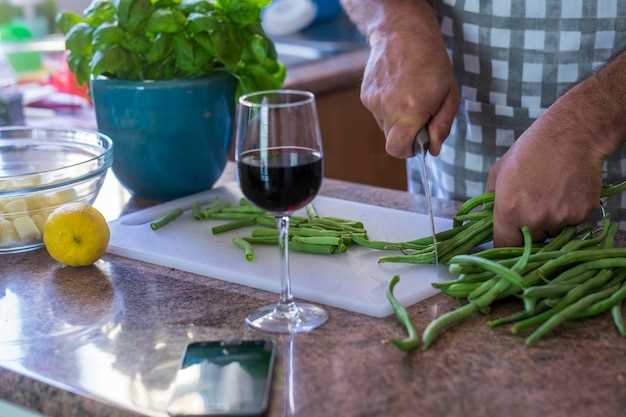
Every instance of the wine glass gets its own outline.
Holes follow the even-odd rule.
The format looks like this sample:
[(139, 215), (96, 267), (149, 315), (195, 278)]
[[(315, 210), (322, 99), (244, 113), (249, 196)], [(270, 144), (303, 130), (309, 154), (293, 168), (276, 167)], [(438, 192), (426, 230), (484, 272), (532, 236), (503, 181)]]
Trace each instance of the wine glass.
[(292, 296), (289, 266), (289, 220), (292, 213), (310, 203), (318, 193), (323, 175), (321, 138), (314, 96), (311, 92), (290, 90), (274, 90), (252, 93), (239, 98), (236, 139), (236, 158), (240, 187), (245, 197), (258, 207), (272, 213), (277, 220), (281, 266), (281, 290), (279, 303), (259, 308), (245, 319), (251, 327), (264, 331), (282, 333), (304, 332), (312, 330), (326, 322), (328, 315), (324, 309), (309, 303), (296, 303)]

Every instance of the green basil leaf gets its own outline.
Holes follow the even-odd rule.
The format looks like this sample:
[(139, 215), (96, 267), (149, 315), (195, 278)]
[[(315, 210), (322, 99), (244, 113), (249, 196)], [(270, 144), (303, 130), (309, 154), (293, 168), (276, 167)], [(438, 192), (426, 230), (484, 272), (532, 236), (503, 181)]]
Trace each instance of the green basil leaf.
[(195, 41), (206, 51), (213, 56), (215, 55), (213, 46), (211, 42), (211, 40), (208, 34), (206, 33), (198, 33), (194, 35), (194, 37)]
[(111, 45), (113, 46), (96, 51), (93, 56), (90, 63), (90, 70), (93, 76), (96, 76), (104, 74), (109, 74), (114, 76), (118, 70), (124, 63), (127, 57), (125, 51), (118, 45)]
[(84, 11), (87, 23), (91, 25), (92, 27), (96, 27), (105, 22), (112, 22), (116, 14), (116, 10), (114, 4), (109, 0), (93, 0), (89, 7)]
[(91, 53), (92, 47), (92, 34), (93, 30), (87, 23), (79, 23), (74, 25), (67, 34), (65, 42), (66, 48), (76, 54), (83, 55), (87, 55)]
[(136, 54), (146, 54), (151, 50), (152, 44), (146, 37), (139, 34), (133, 33), (126, 33), (124, 37), (124, 41), (122, 45), (124, 48)]
[(117, 18), (118, 22), (121, 27), (126, 28), (129, 20), (131, 9), (135, 0), (113, 0), (115, 6), (117, 10)]
[(77, 80), (80, 85), (84, 85), (89, 79), (89, 61), (81, 56), (70, 53), (68, 57), (68, 65), (74, 74)]
[(183, 0), (178, 7), (182, 12), (188, 15), (194, 12), (204, 13), (209, 12), (215, 9), (215, 7), (212, 3), (207, 0)]
[(180, 11), (169, 9), (157, 9), (150, 17), (146, 25), (146, 31), (152, 33), (157, 33), (161, 32), (166, 33), (176, 33), (184, 29), (185, 21), (185, 17)]
[(268, 48), (266, 39), (259, 35), (255, 33), (252, 37), (249, 44), (249, 48), (257, 62), (261, 63), (265, 60), (267, 56), (267, 52)]
[(128, 19), (127, 27), (130, 32), (140, 29), (150, 17), (155, 9), (150, 2), (150, 0), (134, 0), (130, 12)]
[(150, 49), (145, 56), (148, 63), (155, 63), (162, 60), (171, 53), (172, 39), (170, 35), (160, 33), (156, 35), (155, 39), (152, 44)]
[(212, 12), (206, 13), (191, 13), (187, 18), (188, 30), (193, 34), (197, 34), (203, 32), (211, 32), (219, 29), (220, 23), (216, 14)]
[(116, 25), (112, 23), (105, 23), (99, 26), (93, 33), (93, 44), (96, 49), (106, 46), (114, 44), (119, 44), (124, 38), (124, 31)]
[(174, 37), (174, 45), (176, 60), (176, 68), (179, 73), (189, 73), (193, 72), (194, 68), (194, 57), (193, 44), (187, 39), (183, 35), (178, 35)]
[(79, 23), (84, 22), (83, 18), (77, 14), (72, 12), (65, 12), (57, 15), (56, 20), (56, 24), (59, 29), (66, 35), (72, 27)]

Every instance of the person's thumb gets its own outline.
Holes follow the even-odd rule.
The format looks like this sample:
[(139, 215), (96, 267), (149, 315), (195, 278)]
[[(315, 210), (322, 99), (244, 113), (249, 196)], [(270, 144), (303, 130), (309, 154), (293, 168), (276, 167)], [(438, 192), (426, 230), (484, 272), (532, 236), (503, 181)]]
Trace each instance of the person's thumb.
[(418, 122), (395, 122), (390, 128), (386, 130), (386, 150), (389, 155), (398, 158), (411, 158), (414, 154), (413, 147), (416, 133), (424, 126), (424, 122)]

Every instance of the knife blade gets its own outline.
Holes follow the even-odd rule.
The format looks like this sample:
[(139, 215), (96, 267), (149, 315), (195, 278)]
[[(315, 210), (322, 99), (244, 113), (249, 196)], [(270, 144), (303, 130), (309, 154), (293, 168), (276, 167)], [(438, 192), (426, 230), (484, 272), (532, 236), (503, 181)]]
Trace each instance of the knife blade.
[(438, 256), (436, 235), (432, 205), (431, 182), (430, 170), (427, 161), (427, 156), (430, 143), (430, 138), (428, 134), (427, 127), (425, 126), (416, 133), (413, 144), (413, 153), (421, 163), (420, 174), (422, 184), (424, 191), (426, 202), (431, 228), (431, 232), (433, 244), (433, 249), (434, 263), (438, 265)]

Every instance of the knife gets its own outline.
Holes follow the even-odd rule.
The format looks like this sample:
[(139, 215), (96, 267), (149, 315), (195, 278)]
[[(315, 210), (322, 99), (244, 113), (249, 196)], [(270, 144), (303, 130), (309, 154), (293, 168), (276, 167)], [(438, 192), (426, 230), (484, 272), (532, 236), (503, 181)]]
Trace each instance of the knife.
[(416, 133), (413, 144), (413, 154), (419, 159), (421, 159), (421, 172), (420, 174), (425, 196), (430, 223), (434, 251), (434, 263), (438, 265), (437, 240), (436, 242), (434, 219), (432, 207), (431, 184), (431, 180), (430, 171), (427, 162), (427, 155), (430, 143), (430, 138), (428, 134), (427, 127), (425, 126)]

